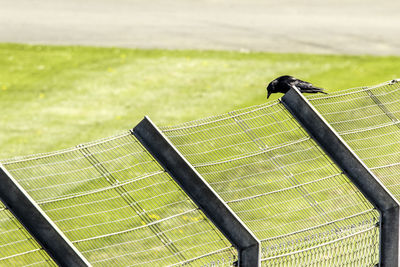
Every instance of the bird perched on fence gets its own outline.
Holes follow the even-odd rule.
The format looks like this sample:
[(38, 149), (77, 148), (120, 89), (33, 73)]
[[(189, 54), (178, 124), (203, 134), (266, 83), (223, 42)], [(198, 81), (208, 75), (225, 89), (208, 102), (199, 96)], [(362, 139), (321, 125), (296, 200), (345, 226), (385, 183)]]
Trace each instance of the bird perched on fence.
[(303, 93), (321, 93), (326, 94), (328, 93), (324, 92), (322, 88), (314, 87), (311, 83), (300, 80), (288, 75), (284, 75), (277, 78), (270, 82), (268, 86), (267, 87), (267, 93), (268, 91), (267, 99), (273, 93), (286, 93), (294, 86), (295, 86)]

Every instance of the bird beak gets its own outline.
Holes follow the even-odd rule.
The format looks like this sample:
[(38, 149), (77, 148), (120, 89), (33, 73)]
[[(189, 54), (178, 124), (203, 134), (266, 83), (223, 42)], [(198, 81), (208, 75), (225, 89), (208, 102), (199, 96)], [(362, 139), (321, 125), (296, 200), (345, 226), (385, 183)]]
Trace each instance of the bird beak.
[(268, 92), (267, 99), (270, 97), (271, 93), (272, 92)]

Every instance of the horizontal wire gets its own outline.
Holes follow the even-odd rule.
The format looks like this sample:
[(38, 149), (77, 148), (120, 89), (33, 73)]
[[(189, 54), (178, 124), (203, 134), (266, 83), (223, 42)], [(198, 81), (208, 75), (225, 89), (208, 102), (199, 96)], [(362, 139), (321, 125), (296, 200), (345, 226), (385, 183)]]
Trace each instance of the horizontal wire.
[(132, 228), (122, 231), (111, 233), (103, 235), (96, 236), (89, 238), (72, 241), (72, 243), (80, 243), (98, 239), (112, 236), (130, 232), (143, 228), (146, 228), (152, 225), (154, 225), (167, 220), (192, 212), (197, 210), (198, 209), (193, 209), (177, 214), (173, 214), (175, 215), (165, 218), (149, 223), (145, 225), (134, 228)]
[[(365, 92), (366, 89), (372, 90), (373, 89), (380, 88), (389, 85), (393, 85), (392, 81), (388, 81), (380, 84), (368, 87), (361, 87), (351, 88), (343, 90), (337, 91), (339, 92), (334, 92), (327, 95), (318, 95), (310, 96), (309, 99), (310, 103), (311, 102), (319, 100), (323, 100), (333, 98), (346, 96), (362, 92)], [(381, 95), (386, 95), (390, 93), (390, 92), (386, 93), (382, 93)], [(397, 91), (400, 90), (400, 88), (397, 89), (393, 91)]]
[(230, 201), (226, 201), (227, 204), (231, 203), (240, 202), (247, 200), (251, 200), (255, 198), (257, 198), (268, 195), (285, 192), (286, 191), (298, 188), (298, 187), (302, 187), (325, 180), (341, 175), (343, 174), (341, 173), (337, 174), (325, 177), (315, 180), (301, 184), (299, 184), (289, 187), (284, 188), (279, 190), (271, 191), (262, 194), (254, 195), (252, 196), (239, 199), (232, 200)]
[(305, 232), (326, 226), (339, 222), (347, 220), (365, 214), (375, 211), (377, 210), (373, 208), (373, 209), (366, 210), (343, 218), (337, 219), (332, 221), (317, 225), (307, 228), (302, 229), (297, 231), (277, 236), (267, 238), (263, 239), (260, 239), (260, 242), (274, 240), (274, 239), (278, 239), (289, 236), (298, 234), (304, 232)]
[[(21, 168), (16, 168), (10, 169), (10, 171), (15, 172), (27, 170), (37, 168), (38, 166), (42, 167), (46, 167), (56, 165), (63, 164), (75, 161), (86, 159), (86, 156), (82, 155), (83, 156), (76, 157), (72, 159), (62, 161), (58, 161), (46, 163), (41, 163), (38, 165), (29, 166)], [(123, 155), (125, 156), (117, 157), (113, 158), (107, 161), (102, 161), (103, 164), (116, 162), (116, 161), (139, 154), (143, 154), (143, 152), (133, 151), (133, 152)], [(51, 173), (49, 176), (60, 174), (67, 174), (74, 173), (74, 171), (70, 171), (72, 172)], [(83, 168), (77, 170), (82, 170), (88, 169), (90, 168), (94, 168), (92, 167), (97, 165), (96, 164), (92, 165), (86, 164), (90, 166)], [(140, 162), (142, 163), (133, 164), (131, 167), (149, 162), (151, 162), (150, 158), (148, 161)], [(123, 146), (119, 146), (117, 147), (113, 147), (113, 150), (117, 148), (119, 148)], [(96, 155), (96, 153), (92, 153), (92, 155)], [(41, 177), (48, 177), (46, 176), (38, 176)], [(35, 178), (37, 177), (33, 177), (31, 178)]]
[(350, 130), (344, 131), (339, 131), (338, 133), (341, 135), (346, 135), (358, 133), (365, 132), (378, 129), (383, 128), (390, 126), (395, 126), (399, 124), (400, 122), (400, 121), (396, 122), (390, 122), (382, 124), (371, 126), (359, 129)]
[(17, 257), (32, 253), (44, 250), (40, 248), (41, 249), (35, 249), (26, 251), (12, 255), (5, 257), (0, 258), (0, 261), (6, 260)]
[[(236, 117), (256, 112), (257, 111), (262, 110), (280, 103), (276, 102), (271, 104), (266, 104), (258, 106), (259, 107), (255, 106), (255, 109), (254, 109), (237, 114), (233, 116), (230, 115), (227, 117), (222, 118), (199, 123), (191, 125), (183, 126), (173, 126), (162, 128), (162, 132), (167, 132), (180, 130), (198, 127), (218, 122), (223, 121)], [(213, 117), (212, 117), (208, 118), (206, 118), (202, 120), (213, 119)], [(194, 121), (192, 122), (188, 122), (187, 124), (191, 123), (195, 123), (198, 121)], [(240, 113), (240, 110), (236, 111)], [(228, 116), (228, 113), (224, 114)]]
[(86, 191), (85, 193), (81, 193), (76, 195), (71, 195), (73, 194), (64, 197), (53, 199), (49, 199), (42, 201), (38, 201), (37, 203), (41, 205), (44, 204), (71, 199), (98, 193), (101, 192), (106, 191), (127, 185), (156, 175), (161, 174), (166, 172), (164, 171), (157, 171), (159, 172), (151, 173), (150, 174), (137, 178), (135, 177), (134, 179), (123, 182), (119, 182), (118, 184), (114, 184), (107, 187), (105, 187), (98, 189), (90, 191)]
[(170, 265), (169, 265), (170, 267), (174, 266), (183, 265), (194, 261), (203, 258), (213, 255), (218, 254), (222, 252), (234, 248), (232, 247), (226, 247), (215, 251), (208, 253), (202, 255), (194, 258), (192, 258), (188, 260), (180, 262)]
[(350, 238), (364, 233), (374, 229), (378, 227), (377, 226), (373, 226), (358, 232), (340, 238), (311, 247), (305, 249), (299, 250), (293, 252), (282, 254), (275, 256), (270, 257), (262, 259), (261, 258), (261, 262), (264, 261), (273, 260), (273, 259), (285, 257), (293, 255), (302, 253), (308, 251), (318, 248), (330, 245), (331, 244), (339, 242), (346, 239), (350, 239)]
[[(62, 150), (44, 153), (40, 153), (26, 156), (12, 158), (10, 159), (0, 160), (0, 163), (4, 165), (4, 166), (12, 164), (17, 163), (36, 160), (53, 156), (61, 155), (69, 152), (73, 152), (78, 150), (82, 148), (79, 147), (73, 147)], [(130, 132), (124, 132), (122, 134), (104, 138), (90, 143), (80, 145), (80, 146), (84, 145), (85, 146), (92, 146), (110, 141), (129, 136), (132, 136)]]
[(299, 139), (290, 143), (285, 144), (280, 146), (277, 146), (255, 152), (245, 155), (226, 160), (220, 161), (209, 162), (200, 164), (196, 164), (192, 165), (196, 168), (198, 168), (216, 165), (228, 163), (241, 160), (244, 159), (254, 157), (263, 154), (280, 149), (286, 147), (296, 144), (301, 143), (305, 141), (310, 140), (310, 137), (306, 137)]
[[(345, 111), (348, 112), (353, 112), (365, 109), (368, 109), (373, 107), (378, 109), (379, 108), (376, 103), (372, 103), (374, 104), (368, 105), (359, 106), (356, 108), (346, 109)], [(338, 111), (324, 112), (324, 116), (329, 115), (335, 115), (342, 114), (345, 112), (342, 110)], [(397, 100), (389, 102), (385, 102), (384, 104), (391, 104), (398, 103), (400, 102), (400, 98), (399, 100)], [(370, 99), (370, 97), (366, 95), (365, 99)], [(341, 103), (339, 102), (333, 102), (336, 104)], [(380, 111), (380, 115), (385, 115), (381, 113)], [(354, 101), (354, 99), (351, 99), (351, 101)], [(318, 106), (320, 106), (319, 104)]]

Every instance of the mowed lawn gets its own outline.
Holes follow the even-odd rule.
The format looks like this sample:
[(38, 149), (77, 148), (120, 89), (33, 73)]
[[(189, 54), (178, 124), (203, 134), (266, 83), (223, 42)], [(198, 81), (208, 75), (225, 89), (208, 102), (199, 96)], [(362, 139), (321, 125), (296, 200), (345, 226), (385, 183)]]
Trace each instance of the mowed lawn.
[[(0, 138), (0, 159), (29, 154), (58, 150), (112, 135), (134, 127), (147, 114), (157, 125), (171, 125), (229, 111), (235, 109), (266, 102), (266, 86), (269, 81), (280, 75), (289, 74), (311, 82), (330, 91), (380, 83), (395, 78), (400, 78), (400, 57), (350, 56), (299, 54), (248, 53), (221, 51), (181, 51), (59, 46), (38, 46), (10, 44), (0, 44), (0, 121), (1, 125)], [(282, 95), (274, 95), (271, 99), (277, 99)]]

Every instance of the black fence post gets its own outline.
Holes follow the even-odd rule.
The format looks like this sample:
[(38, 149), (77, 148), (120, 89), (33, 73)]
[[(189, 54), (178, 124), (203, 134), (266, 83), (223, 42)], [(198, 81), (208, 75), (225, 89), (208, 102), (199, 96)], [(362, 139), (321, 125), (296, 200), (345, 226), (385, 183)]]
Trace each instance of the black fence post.
[(380, 213), (380, 257), (379, 262), (380, 266), (399, 266), (399, 203), (395, 198), (377, 178), (336, 132), (299, 91), (295, 86), (280, 99), (282, 103), (310, 135), (342, 170), (357, 187), (360, 191), (374, 206)]
[(260, 266), (260, 242), (209, 185), (193, 167), (179, 152), (169, 141), (163, 134), (151, 121), (147, 116), (131, 131), (135, 136), (150, 153), (171, 176), (194, 202), (235, 247), (238, 251), (238, 263), (240, 267), (253, 267)]
[(7, 170), (0, 164), (0, 198), (5, 205), (10, 211), (53, 259), (60, 266), (72, 266), (82, 267), (91, 265), (59, 229), (28, 194), (17, 182)]

